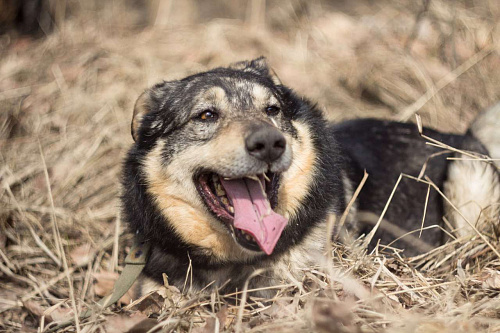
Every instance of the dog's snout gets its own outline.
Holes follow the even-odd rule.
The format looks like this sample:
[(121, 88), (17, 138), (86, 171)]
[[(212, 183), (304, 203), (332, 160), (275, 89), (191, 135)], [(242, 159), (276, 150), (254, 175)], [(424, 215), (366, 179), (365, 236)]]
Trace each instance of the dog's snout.
[(268, 163), (271, 163), (277, 160), (284, 153), (286, 146), (286, 140), (282, 133), (274, 127), (269, 126), (265, 126), (258, 129), (247, 136), (245, 142), (248, 153), (258, 159)]

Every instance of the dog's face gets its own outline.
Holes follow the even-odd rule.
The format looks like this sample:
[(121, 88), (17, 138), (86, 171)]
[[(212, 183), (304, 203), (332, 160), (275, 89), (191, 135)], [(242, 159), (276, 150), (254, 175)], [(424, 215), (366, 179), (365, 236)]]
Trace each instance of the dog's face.
[(306, 194), (313, 178), (315, 154), (309, 129), (297, 116), (299, 103), (295, 103), (268, 68), (263, 57), (250, 62), (243, 62), (188, 77), (182, 80), (161, 83), (144, 92), (136, 103), (132, 125), (132, 133), (138, 149), (146, 151), (141, 167), (147, 191), (170, 229), (187, 244), (197, 249), (215, 261), (243, 261), (264, 254), (271, 254), (290, 218), (294, 216)]

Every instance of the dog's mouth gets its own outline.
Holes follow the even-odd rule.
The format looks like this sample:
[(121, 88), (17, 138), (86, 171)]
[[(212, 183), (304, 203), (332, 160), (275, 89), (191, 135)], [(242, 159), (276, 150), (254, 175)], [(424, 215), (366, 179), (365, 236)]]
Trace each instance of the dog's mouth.
[(269, 173), (241, 178), (227, 178), (214, 173), (203, 173), (194, 180), (198, 191), (209, 209), (230, 231), (236, 242), (243, 247), (252, 251), (263, 251), (269, 255), (273, 252), (275, 246), (288, 220), (273, 211), (277, 204), (277, 197), (279, 185), (279, 174)]

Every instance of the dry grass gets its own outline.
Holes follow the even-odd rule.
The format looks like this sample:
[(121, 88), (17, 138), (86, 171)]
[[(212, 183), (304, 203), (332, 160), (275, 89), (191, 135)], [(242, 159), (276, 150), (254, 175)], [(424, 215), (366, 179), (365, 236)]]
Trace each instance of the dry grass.
[[(420, 2), (355, 2), (302, 1), (280, 2), (250, 1), (214, 1), (211, 6), (194, 1), (153, 1), (149, 12), (114, 3), (68, 1), (58, 8), (56, 31), (41, 40), (0, 36), (0, 230), (0, 328), (9, 332), (35, 332), (53, 322), (98, 300), (94, 277), (99, 272), (118, 272), (130, 241), (120, 220), (117, 197), (121, 159), (132, 141), (129, 128), (133, 103), (144, 88), (162, 79), (171, 79), (230, 62), (266, 55), (283, 82), (321, 105), (330, 120), (369, 116), (406, 120), (419, 112), (425, 125), (448, 131), (463, 132), (479, 111), (500, 100), (499, 2), (484, 0), (461, 2), (431, 1), (426, 9)], [(122, 332), (140, 322), (137, 332), (169, 330), (206, 332), (223, 331), (440, 332), (500, 332), (500, 271), (498, 225), (478, 226), (479, 235), (456, 239), (419, 257), (404, 258), (398, 249), (380, 245), (373, 254), (363, 251), (363, 238), (349, 246), (333, 244), (332, 252), (314, 268), (305, 268), (305, 281), (283, 281), (272, 300), (254, 299), (245, 291), (230, 295), (194, 295), (167, 288), (130, 307), (117, 317), (109, 310), (66, 330), (85, 332)], [(69, 11), (68, 19), (61, 18), (61, 11)], [(151, 312), (156, 319), (144, 319)]]

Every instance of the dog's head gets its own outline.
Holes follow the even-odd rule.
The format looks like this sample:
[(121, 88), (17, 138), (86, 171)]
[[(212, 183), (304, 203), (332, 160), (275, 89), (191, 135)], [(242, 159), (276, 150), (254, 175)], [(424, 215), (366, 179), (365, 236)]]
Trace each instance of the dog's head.
[(301, 117), (304, 105), (289, 89), (284, 87), (262, 57), (252, 61), (236, 63), (226, 68), (218, 68), (179, 80), (157, 84), (142, 94), (136, 103), (132, 123), (132, 135), (136, 143), (136, 149), (144, 152), (141, 169), (147, 191), (170, 229), (185, 243), (202, 251), (216, 261), (245, 260), (266, 253), (271, 254), (290, 218), (294, 216), (306, 194), (313, 178), (316, 154), (308, 126)]

